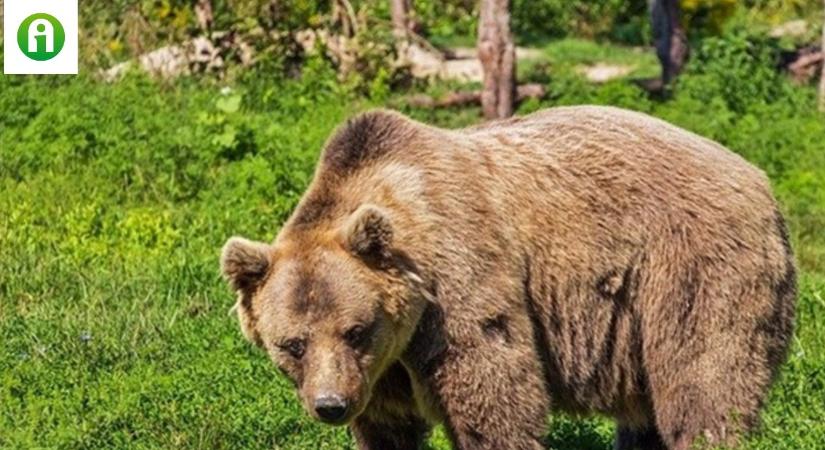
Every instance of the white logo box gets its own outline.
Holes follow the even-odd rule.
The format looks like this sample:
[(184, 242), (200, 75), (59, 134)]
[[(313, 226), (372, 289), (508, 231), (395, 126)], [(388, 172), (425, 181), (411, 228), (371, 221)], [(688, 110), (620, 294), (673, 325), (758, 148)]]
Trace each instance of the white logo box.
[[(4, 0), (3, 26), (4, 30), (4, 74), (78, 74), (78, 0)], [(44, 61), (36, 61), (26, 56), (19, 47), (17, 34), (22, 23), (30, 16), (39, 13), (43, 13), (51, 15), (59, 21), (65, 32), (65, 43), (61, 51), (54, 58)]]

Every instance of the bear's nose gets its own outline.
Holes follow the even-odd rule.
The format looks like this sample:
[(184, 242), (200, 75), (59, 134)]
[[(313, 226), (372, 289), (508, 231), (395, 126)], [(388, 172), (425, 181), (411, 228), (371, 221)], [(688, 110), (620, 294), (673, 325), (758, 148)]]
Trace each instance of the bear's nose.
[(348, 407), (347, 402), (337, 395), (324, 395), (317, 398), (314, 405), (317, 415), (323, 420), (331, 422), (336, 422), (341, 420), (346, 415)]

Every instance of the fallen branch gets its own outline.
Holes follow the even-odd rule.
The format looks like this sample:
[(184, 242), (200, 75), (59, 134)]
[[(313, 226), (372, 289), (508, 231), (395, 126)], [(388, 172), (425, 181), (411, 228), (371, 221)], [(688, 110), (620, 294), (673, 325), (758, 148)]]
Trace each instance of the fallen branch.
[(180, 44), (165, 46), (139, 56), (132, 60), (120, 63), (108, 69), (103, 70), (99, 73), (105, 81), (112, 82), (119, 80), (126, 72), (133, 68), (138, 68), (153, 76), (164, 79), (173, 79), (186, 74), (210, 72), (221, 73), (225, 70), (227, 58), (233, 58), (246, 67), (250, 66), (254, 60), (255, 52), (253, 47), (237, 34), (233, 32), (212, 32), (210, 37), (200, 36)]
[[(406, 99), (406, 103), (410, 106), (422, 108), (439, 108), (458, 107), (481, 104), (481, 91), (457, 92), (451, 92), (439, 98), (434, 98), (425, 94), (411, 96)], [(546, 94), (545, 88), (539, 84), (525, 84), (517, 87), (517, 103), (532, 97), (538, 99), (543, 98)]]
[(807, 47), (796, 51), (787, 58), (785, 64), (786, 69), (795, 81), (799, 83), (808, 83), (819, 71), (819, 69), (825, 60), (825, 53), (816, 47)]
[(795, 72), (801, 70), (807, 69), (810, 65), (817, 65), (825, 58), (825, 54), (820, 51), (818, 52), (812, 53), (801, 56), (789, 66), (789, 70)]

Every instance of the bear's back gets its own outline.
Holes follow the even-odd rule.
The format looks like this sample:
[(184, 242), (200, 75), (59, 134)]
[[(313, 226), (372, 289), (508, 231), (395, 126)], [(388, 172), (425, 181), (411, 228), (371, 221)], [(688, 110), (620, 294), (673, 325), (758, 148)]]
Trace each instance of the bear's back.
[[(717, 143), (647, 115), (611, 107), (578, 106), (553, 108), (522, 117), (487, 124), (458, 131), (469, 143), (469, 152), (478, 154), (476, 168), (467, 170), (471, 177), (478, 177), (480, 172), (490, 172), (486, 183), (496, 185), (491, 191), (506, 190), (505, 196), (519, 203), (532, 219), (557, 224), (559, 215), (583, 227), (592, 224), (596, 233), (599, 227), (626, 228), (627, 235), (670, 228), (677, 225), (687, 227), (693, 234), (707, 237), (739, 231), (744, 238), (752, 238), (755, 245), (767, 222), (774, 222), (776, 205), (766, 175), (743, 158)], [(518, 217), (518, 210), (507, 213)], [(494, 167), (491, 172), (480, 167)]]
[[(572, 166), (590, 164), (595, 167), (613, 161), (621, 168), (645, 170), (648, 177), (662, 176), (664, 181), (677, 173), (694, 176), (698, 179), (727, 183), (736, 181), (749, 185), (767, 187), (768, 181), (764, 174), (740, 156), (713, 141), (646, 114), (614, 107), (598, 106), (572, 106), (546, 109), (526, 116), (502, 120), (467, 128), (458, 132), (481, 139), (493, 139), (504, 144), (518, 143), (515, 147), (522, 151), (532, 148), (537, 152), (533, 156), (537, 163), (548, 158), (559, 160)], [(696, 171), (690, 175), (684, 171)]]

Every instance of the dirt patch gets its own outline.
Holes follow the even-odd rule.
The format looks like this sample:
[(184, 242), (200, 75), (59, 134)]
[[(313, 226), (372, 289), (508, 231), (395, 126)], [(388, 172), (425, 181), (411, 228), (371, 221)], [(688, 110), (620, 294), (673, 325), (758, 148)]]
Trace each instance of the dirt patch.
[(635, 68), (635, 66), (603, 63), (600, 62), (593, 65), (583, 66), (579, 66), (576, 68), (576, 72), (581, 74), (590, 81), (596, 83), (603, 83), (618, 78), (624, 77), (630, 74)]

